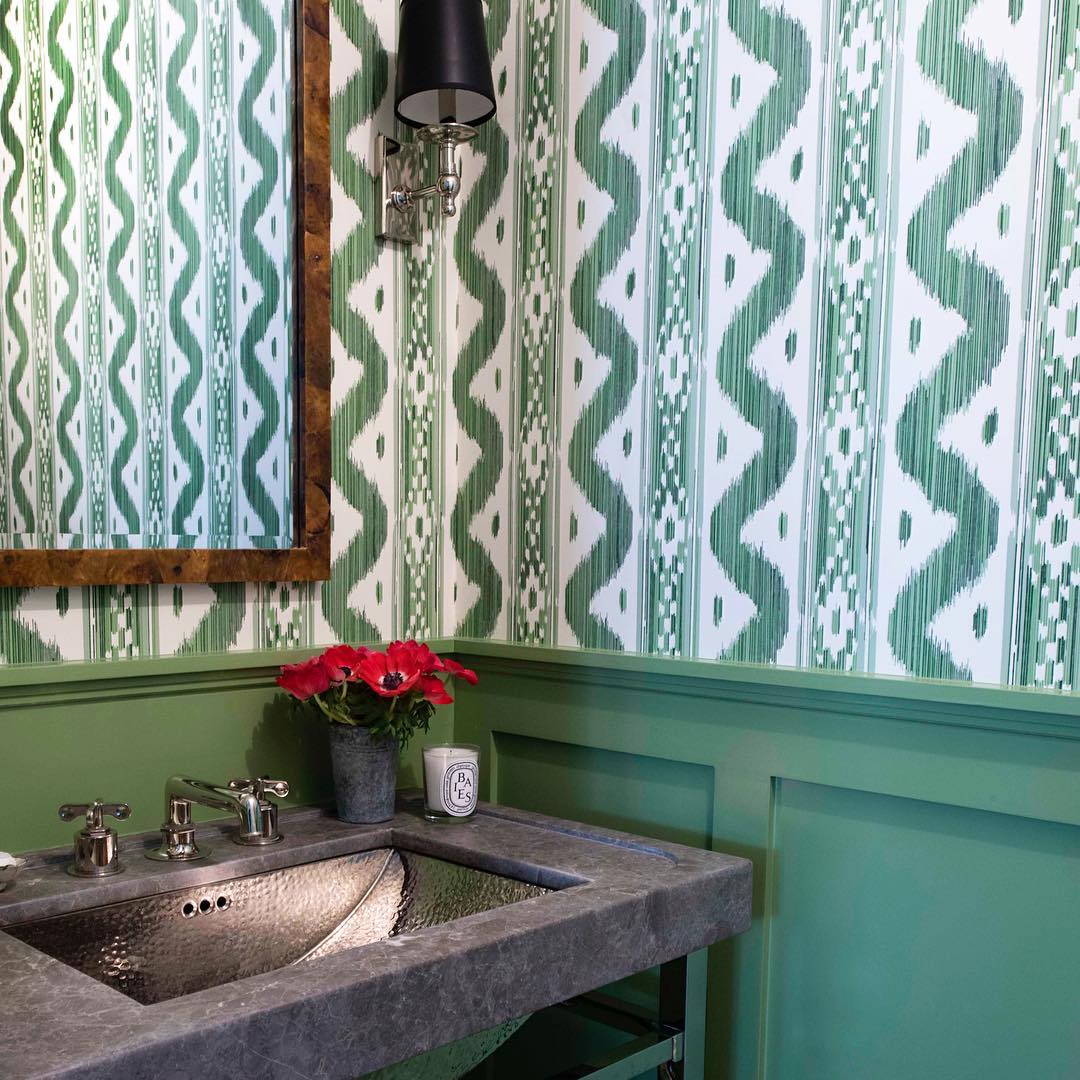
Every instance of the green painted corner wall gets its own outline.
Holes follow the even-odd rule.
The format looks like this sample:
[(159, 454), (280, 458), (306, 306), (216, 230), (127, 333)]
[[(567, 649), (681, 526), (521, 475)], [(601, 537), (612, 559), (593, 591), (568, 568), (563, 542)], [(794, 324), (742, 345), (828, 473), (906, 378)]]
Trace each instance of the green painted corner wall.
[[(274, 684), (278, 664), (310, 655), (305, 652), (232, 654), (227, 657), (166, 658), (115, 665), (100, 663), (10, 669), (0, 681), (0, 743), (4, 780), (0, 796), (0, 848), (14, 852), (67, 844), (74, 827), (57, 819), (58, 804), (101, 797), (131, 803), (133, 816), (116, 826), (123, 834), (151, 831), (162, 823), (164, 780), (178, 772), (216, 781), (268, 773), (290, 781), (289, 805), (328, 803), (333, 794), (325, 723), (295, 709)], [(420, 742), (415, 739), (403, 756), (398, 782), (404, 787), (421, 786)], [(440, 709), (432, 725), (432, 741), (451, 737), (453, 706)], [(218, 816), (197, 808), (198, 819)]]
[[(839, 1077), (1070, 1080), (1080, 1073), (1080, 965), (1075, 898), (1080, 887), (1080, 697), (1064, 693), (513, 645), (446, 638), (433, 644), (478, 670), (479, 686), (463, 688), (430, 737), (468, 739), (484, 748), (483, 794), (495, 801), (747, 856), (755, 863), (754, 923), (749, 933), (709, 951), (706, 1066), (700, 1080), (835, 1080)], [(72, 828), (55, 817), (59, 802), (98, 796), (130, 800), (135, 810), (127, 832), (158, 826), (164, 777), (183, 769), (224, 780), (234, 773), (273, 771), (292, 781), (294, 803), (322, 802), (332, 795), (323, 725), (295, 716), (272, 685), (277, 663), (307, 654), (262, 652), (221, 656), (7, 668), (0, 675), (0, 733), (5, 781), (0, 791), (1, 846), (17, 851), (69, 843)], [(418, 739), (403, 762), (401, 784), (418, 785)], [(650, 989), (647, 975), (623, 991), (638, 995)], [(500, 1051), (500, 1063), (513, 1061), (513, 1042)]]
[(1080, 1074), (1080, 974), (1075, 897), (1080, 886), (1080, 699), (1067, 695), (735, 665), (669, 661), (591, 652), (531, 649), (459, 640), (458, 657), (479, 671), (480, 684), (456, 706), (456, 734), (484, 748), (483, 792), (499, 802), (744, 855), (755, 862), (754, 925), (748, 934), (709, 951), (707, 1080), (913, 1080), (1068, 1080)]

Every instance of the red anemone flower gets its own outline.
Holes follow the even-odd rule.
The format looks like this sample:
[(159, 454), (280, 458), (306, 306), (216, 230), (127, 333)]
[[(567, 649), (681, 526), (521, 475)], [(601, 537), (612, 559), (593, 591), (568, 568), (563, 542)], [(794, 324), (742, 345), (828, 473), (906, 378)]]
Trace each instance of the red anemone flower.
[(276, 680), (278, 686), (299, 700), (304, 701), (329, 689), (332, 684), (331, 676), (319, 657), (314, 657), (294, 665), (285, 665)]
[(445, 672), (453, 677), (462, 678), (471, 685), (476, 685), (478, 681), (478, 677), (474, 671), (465, 667), (452, 659), (446, 658), (437, 658), (438, 664), (438, 669)]
[(413, 641), (390, 643), (385, 653), (373, 652), (361, 661), (357, 670), (359, 677), (380, 696), (393, 697), (408, 693), (414, 689), (421, 676), (434, 668), (435, 658), (428, 648)]
[(426, 644), (411, 640), (406, 642), (394, 642), (388, 648), (388, 654), (391, 649), (399, 651), (403, 654), (411, 656), (413, 661), (422, 673), (427, 674), (439, 670), (440, 658), (430, 650)]
[(445, 705), (453, 703), (453, 699), (447, 691), (443, 682), (438, 676), (431, 674), (424, 674), (418, 681), (417, 688), (422, 692), (424, 699), (433, 705)]
[(345, 681), (355, 682), (359, 680), (358, 669), (361, 662), (370, 654), (371, 650), (365, 647), (355, 648), (346, 644), (342, 644), (331, 647), (324, 651), (320, 659), (334, 682), (339, 683)]

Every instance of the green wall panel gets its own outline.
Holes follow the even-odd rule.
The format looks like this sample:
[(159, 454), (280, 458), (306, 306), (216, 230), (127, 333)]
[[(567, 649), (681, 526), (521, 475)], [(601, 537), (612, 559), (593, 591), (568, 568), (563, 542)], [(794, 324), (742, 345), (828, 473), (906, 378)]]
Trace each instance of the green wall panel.
[[(57, 818), (59, 803), (99, 798), (130, 802), (133, 816), (116, 827), (125, 833), (155, 830), (162, 822), (165, 778), (180, 773), (222, 782), (236, 776), (268, 773), (290, 781), (289, 805), (320, 803), (332, 799), (328, 743), (323, 720), (297, 712), (274, 684), (278, 660), (297, 660), (303, 653), (249, 653), (227, 657), (138, 661), (123, 665), (95, 664), (13, 669), (6, 684), (0, 680), (0, 756), (4, 780), (0, 792), (0, 848), (15, 852), (67, 844), (75, 829)], [(419, 740), (403, 756), (400, 785), (414, 787), (422, 784)], [(432, 725), (431, 740), (450, 737), (452, 708), (441, 709)], [(198, 818), (219, 816), (196, 808)]]
[(508, 734), (494, 735), (494, 753), (498, 779), (492, 798), (502, 804), (626, 831), (634, 831), (646, 826), (650, 836), (695, 846), (708, 846), (712, 830), (713, 785), (712, 770), (704, 766)]
[(289, 705), (261, 684), (237, 680), (193, 691), (181, 685), (140, 701), (122, 692), (93, 690), (78, 699), (64, 694), (58, 701), (37, 702), (20, 707), (16, 716), (4, 716), (5, 791), (0, 799), (8, 826), (2, 845), (19, 850), (64, 844), (75, 828), (57, 820), (57, 806), (64, 801), (80, 802), (97, 797), (130, 802), (134, 815), (121, 825), (122, 831), (141, 832), (157, 828), (163, 818), (163, 791), (166, 778), (179, 772), (222, 783), (235, 776), (270, 774), (290, 780), (293, 802), (317, 802), (330, 796), (327, 742), (313, 721), (295, 716)]
[[(714, 797), (712, 768), (697, 764), (505, 733), (494, 734), (491, 761), (497, 780), (489, 796), (497, 803), (698, 847), (710, 846)], [(611, 1037), (567, 1016), (542, 1014), (533, 1018), (522, 1033), (492, 1062), (492, 1080), (512, 1069), (516, 1080), (542, 1080), (564, 1068), (568, 1069), (618, 1045), (626, 1036)], [(645, 1008), (655, 1007), (659, 985), (657, 969), (623, 980), (606, 991)], [(697, 1073), (690, 1071), (686, 1080), (700, 1080)]]
[(754, 922), (748, 934), (710, 951), (706, 1072), (709, 1080), (811, 1080), (815, 1078), (1060, 1077), (1080, 1075), (1080, 1042), (1075, 1035), (1080, 972), (1073, 945), (1080, 852), (1080, 699), (1071, 695), (853, 675), (458, 641), (458, 655), (480, 674), (480, 684), (455, 706), (456, 735), (482, 745), (492, 794), (502, 801), (746, 855), (755, 863)]
[[(432, 643), (479, 670), (480, 682), (440, 715), (433, 741), (450, 735), (482, 745), (486, 790), (505, 803), (749, 856), (755, 863), (754, 923), (748, 934), (710, 951), (706, 1075), (711, 1080), (812, 1080), (816, 1077), (1036, 1077), (1040, 1080), (1080, 1075), (1080, 948), (1074, 944), (1080, 875), (1080, 698), (1067, 694), (521, 646), (459, 640)], [(294, 783), (294, 803), (330, 797), (324, 731), (283, 707), (272, 681), (277, 661), (305, 655), (299, 651), (133, 661), (129, 663), (8, 667), (0, 674), (1, 846), (13, 850), (67, 843), (72, 829), (54, 818), (59, 802), (98, 795), (133, 802), (129, 832), (157, 827), (165, 776), (185, 769), (224, 779), (239, 771), (279, 771)], [(402, 784), (417, 784), (419, 740), (403, 763)], [(649, 986), (645, 978), (622, 990), (635, 995)]]
[(1080, 828), (1071, 826), (805, 783), (778, 781), (774, 813), (775, 880), (772, 885), (766, 1073), (771, 1077), (829, 1080), (839, 1077), (1007, 1080), (1023, 1077), (1058, 1080), (1076, 1077), (1080, 1060), (1080, 941), (1076, 898), (1080, 893)]
[[(705, 737), (713, 710), (706, 701), (674, 696), (603, 678), (559, 669), (540, 662), (545, 653), (533, 648), (461, 643), (469, 663), (478, 666), (481, 684), (455, 705), (456, 736), (481, 744), (491, 775), (487, 791), (496, 801), (641, 834), (753, 857), (765, 851), (769, 791), (726, 769), (709, 754)], [(760, 920), (749, 934), (710, 950), (707, 1076), (746, 1075), (757, 1053), (758, 964), (762, 946)], [(653, 988), (648, 978), (619, 986), (619, 992), (640, 1000)], [(610, 658), (605, 654), (577, 653), (601, 666)], [(521, 658), (521, 664), (492, 659), (490, 653)], [(489, 654), (488, 659), (470, 652), (475, 648)], [(657, 663), (638, 657), (640, 664)]]

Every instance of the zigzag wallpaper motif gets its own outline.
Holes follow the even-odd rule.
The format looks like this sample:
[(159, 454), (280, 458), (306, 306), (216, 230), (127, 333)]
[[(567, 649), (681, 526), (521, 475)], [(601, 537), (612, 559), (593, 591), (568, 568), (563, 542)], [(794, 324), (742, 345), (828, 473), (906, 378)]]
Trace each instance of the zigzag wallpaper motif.
[[(374, 131), (392, 129), (394, 0), (333, 0), (334, 578), (324, 585), (20, 592), (0, 595), (0, 649), (9, 661), (281, 646), (445, 632), (518, 641), (1066, 688), (1080, 681), (1080, 474), (1076, 216), (1080, 209), (1080, 4), (1075, 0), (713, 0), (490, 0), (485, 6), (500, 112), (464, 155), (465, 197), (459, 217), (433, 226), (413, 252), (388, 251), (372, 239)], [(55, 255), (42, 281), (9, 192), (27, 190), (30, 227), (54, 210), (32, 204), (45, 176), (60, 178), (47, 130), (64, 95), (63, 64), (100, 65), (98, 100), (69, 90), (83, 126), (116, 81), (105, 68), (109, 27), (96, 28), (97, 60), (61, 47), (60, 69), (44, 60), (50, 18), (76, 0), (0, 0), (0, 143), (21, 142), (3, 185), (4, 376), (36, 391), (16, 406), (5, 396), (5, 475), (25, 470), (19, 431), (35, 422), (39, 370), (18, 360), (52, 350), (62, 371), (76, 352), (57, 324), (65, 268)], [(174, 36), (147, 50), (156, 4), (133, 0), (138, 64), (164, 64), (185, 39), (182, 0), (165, 12)], [(105, 189), (105, 204), (82, 205), (82, 217), (109, 214), (99, 258), (105, 268), (130, 215)], [(118, 122), (112, 109), (99, 123), (100, 168), (107, 169)], [(208, 155), (209, 177), (222, 176), (237, 143)], [(9, 484), (0, 511), (22, 521), (27, 511)], [(212, 65), (197, 75), (208, 91), (198, 116), (214, 112)], [(101, 294), (113, 324), (127, 310), (122, 294)], [(140, 125), (184, 125), (167, 105)], [(156, 174), (145, 164), (166, 200), (177, 170)], [(141, 299), (177, 279), (139, 282)], [(38, 104), (44, 79), (54, 91), (47, 116)], [(28, 277), (23, 307), (8, 283)], [(151, 356), (143, 328), (129, 348)]]

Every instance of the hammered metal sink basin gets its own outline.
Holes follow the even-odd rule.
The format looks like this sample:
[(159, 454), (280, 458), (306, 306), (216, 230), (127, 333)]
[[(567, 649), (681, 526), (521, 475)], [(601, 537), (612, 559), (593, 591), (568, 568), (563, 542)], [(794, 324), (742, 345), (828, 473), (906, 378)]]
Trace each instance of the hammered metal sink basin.
[(548, 889), (403, 850), (384, 848), (7, 927), (5, 932), (146, 1005), (445, 922), (542, 894)]

